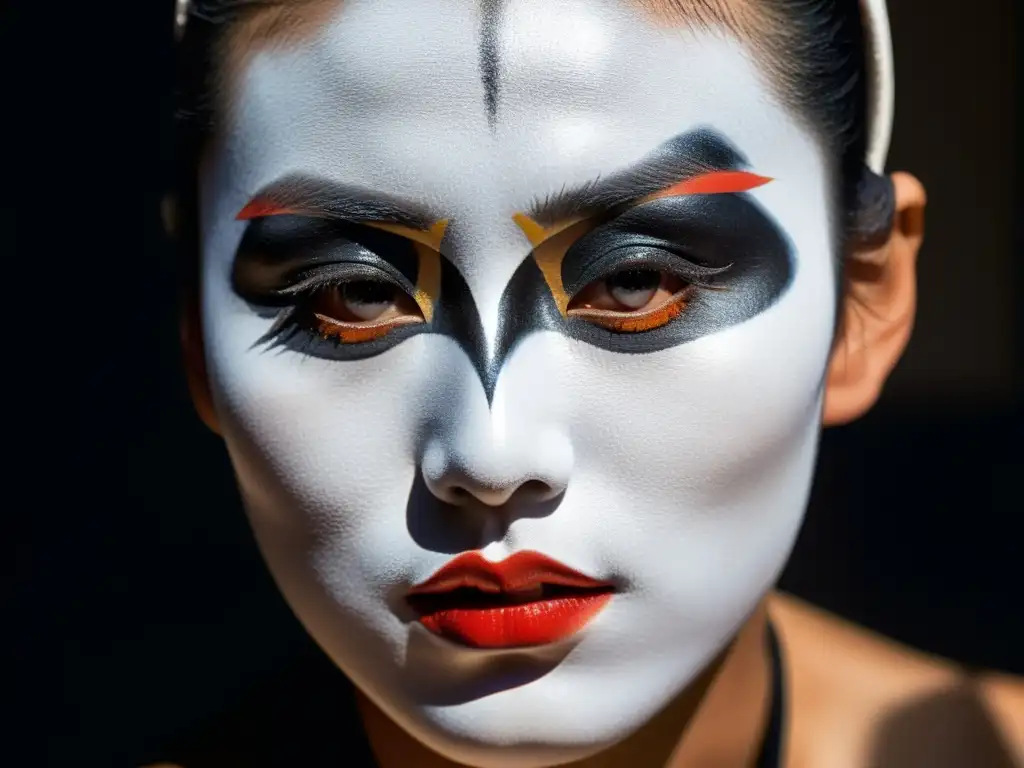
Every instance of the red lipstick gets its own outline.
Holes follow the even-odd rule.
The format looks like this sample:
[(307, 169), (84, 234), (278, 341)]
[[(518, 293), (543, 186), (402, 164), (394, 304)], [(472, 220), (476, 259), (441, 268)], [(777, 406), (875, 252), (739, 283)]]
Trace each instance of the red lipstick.
[(595, 580), (539, 553), (524, 550), (498, 563), (487, 562), (479, 552), (462, 553), (425, 581), (411, 588), (407, 594), (407, 602), (418, 612), (420, 623), (432, 633), (469, 647), (497, 649), (545, 645), (568, 637), (579, 631), (597, 615), (612, 597), (614, 586), (608, 582)]

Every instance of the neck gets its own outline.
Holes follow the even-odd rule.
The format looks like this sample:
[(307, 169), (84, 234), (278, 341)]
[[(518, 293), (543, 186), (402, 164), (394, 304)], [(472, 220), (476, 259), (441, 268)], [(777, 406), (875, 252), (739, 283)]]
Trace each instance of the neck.
[[(764, 737), (771, 701), (771, 664), (766, 641), (767, 611), (763, 600), (731, 644), (690, 686), (636, 732), (614, 746), (564, 768), (630, 768), (639, 764), (677, 768), (692, 765), (753, 765)], [(456, 764), (427, 749), (393, 722), (360, 692), (358, 696), (360, 713), (374, 754), (381, 768), (395, 768), (414, 765), (424, 768), (459, 768)]]

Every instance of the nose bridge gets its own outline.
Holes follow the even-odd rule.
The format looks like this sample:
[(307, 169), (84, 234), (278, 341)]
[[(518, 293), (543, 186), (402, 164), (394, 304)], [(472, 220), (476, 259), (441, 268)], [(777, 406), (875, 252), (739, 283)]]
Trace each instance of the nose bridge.
[(534, 291), (516, 301), (523, 288), (514, 279), (531, 253), (531, 244), (513, 218), (516, 208), (509, 200), (485, 192), (455, 219), (446, 235), (445, 255), (455, 267), (466, 288), (457, 305), (446, 305), (442, 311), (460, 315), (453, 328), (479, 324), (478, 342), (459, 344), (479, 376), (475, 382), (462, 378), (458, 386), (443, 393), (445, 418), (434, 423), (424, 447), (421, 469), (426, 485), (436, 497), (455, 505), (481, 503), (494, 508), (516, 500), (543, 501), (565, 492), (573, 464), (573, 451), (555, 400), (558, 387), (551, 381), (552, 349), (514, 321), (516, 313), (532, 314), (538, 302)]
[(503, 313), (503, 304), (513, 276), (531, 254), (531, 244), (513, 218), (517, 209), (513, 202), (497, 195), (481, 192), (480, 200), (460, 211), (460, 215), (452, 221), (442, 245), (442, 254), (453, 263), (465, 285), (468, 294), (465, 298), (473, 304), (480, 327), (485, 356), (489, 362), (493, 360), (502, 330), (508, 319)]

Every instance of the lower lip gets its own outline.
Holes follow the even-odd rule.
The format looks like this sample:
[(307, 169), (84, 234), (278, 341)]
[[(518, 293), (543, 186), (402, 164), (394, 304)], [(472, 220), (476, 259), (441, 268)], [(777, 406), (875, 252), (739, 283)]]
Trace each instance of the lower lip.
[(444, 638), (469, 647), (485, 649), (502, 649), (545, 645), (568, 638), (583, 629), (606, 605), (613, 595), (609, 592), (602, 592), (486, 608), (453, 608), (441, 610), (421, 616), (420, 623), (429, 631)]

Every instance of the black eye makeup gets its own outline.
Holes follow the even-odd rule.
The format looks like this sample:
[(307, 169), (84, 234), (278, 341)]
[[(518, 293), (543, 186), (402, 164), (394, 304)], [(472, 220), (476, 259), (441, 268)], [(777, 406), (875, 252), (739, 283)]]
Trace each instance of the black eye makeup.
[(616, 351), (647, 352), (677, 345), (749, 319), (770, 306), (782, 293), (793, 275), (789, 242), (767, 214), (748, 196), (737, 194), (666, 196), (634, 207), (578, 237), (566, 250), (560, 265), (561, 286), (568, 299), (565, 321), (567, 332), (581, 340)]
[(730, 268), (731, 264), (715, 267), (701, 265), (675, 243), (660, 238), (631, 233), (620, 238), (621, 242), (592, 259), (581, 257), (579, 251), (569, 253), (574, 259), (563, 259), (563, 289), (572, 296), (567, 305), (567, 316), (590, 322), (611, 331), (623, 333), (640, 333), (660, 328), (680, 316), (698, 288), (714, 288), (716, 279)]
[(306, 346), (322, 343), (368, 345), (398, 331), (424, 324), (431, 307), (422, 308), (416, 299), (424, 300), (416, 284), (422, 268), (424, 247), (397, 234), (350, 222), (287, 214), (255, 219), (250, 223), (237, 251), (232, 278), (236, 293), (251, 304), (282, 309), (265, 341), (273, 337), (306, 342)]
[(675, 276), (656, 269), (646, 269), (640, 264), (640, 268), (624, 269), (591, 283), (569, 302), (567, 316), (582, 319), (612, 331), (624, 333), (640, 333), (660, 327), (675, 319), (683, 312), (694, 291), (694, 286)]
[[(681, 345), (752, 318), (775, 303), (792, 279), (793, 263), (789, 241), (772, 219), (748, 194), (723, 192), (660, 197), (573, 225), (540, 242), (525, 257), (502, 292), (496, 338), (487, 342), (474, 298), (457, 266), (434, 248), (422, 243), (419, 230), (406, 236), (401, 226), (378, 226), (290, 213), (251, 218), (236, 255), (232, 279), (236, 293), (255, 306), (280, 309), (277, 320), (261, 340), (329, 360), (357, 360), (380, 354), (423, 332), (447, 336), (461, 347), (477, 371), (490, 398), (505, 359), (523, 339), (536, 332), (552, 331), (616, 353), (645, 354)], [(447, 247), (458, 247), (458, 222), (452, 222), (455, 235)]]

